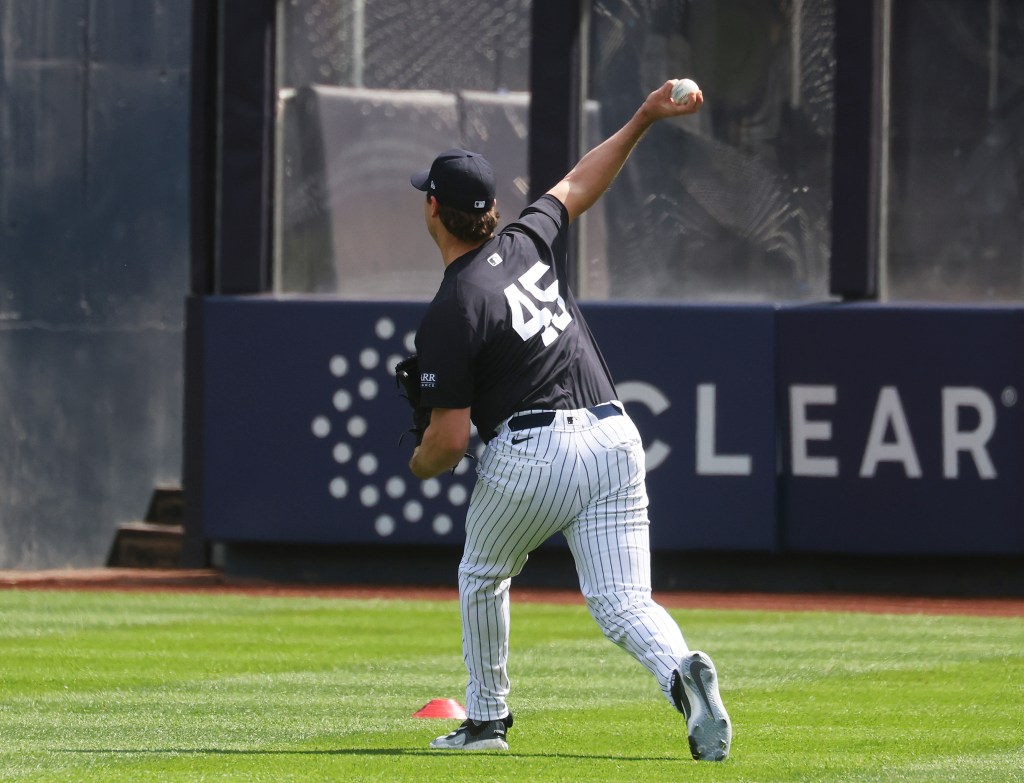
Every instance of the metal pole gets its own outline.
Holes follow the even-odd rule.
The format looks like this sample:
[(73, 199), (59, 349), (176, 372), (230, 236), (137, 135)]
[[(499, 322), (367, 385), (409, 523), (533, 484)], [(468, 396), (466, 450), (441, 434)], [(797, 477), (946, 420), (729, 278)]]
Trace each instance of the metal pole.
[[(282, 286), (284, 211), (284, 138), (285, 127), (284, 118), (287, 100), (284, 89), (287, 51), (284, 42), (289, 40), (286, 29), (287, 17), (285, 10), (285, 3), (278, 0), (276, 10), (277, 42), (275, 54), (274, 99), (274, 134), (273, 193), (271, 279), (273, 292), (280, 293)], [(295, 94), (292, 89), (288, 93)]]
[(365, 0), (352, 0), (352, 22), (353, 28), (352, 65), (352, 86), (359, 88), (364, 87), (365, 45)]
[(878, 299), (883, 302), (888, 301), (889, 289), (888, 254), (890, 159), (890, 125), (891, 121), (890, 102), (891, 96), (892, 0), (882, 0), (881, 37), (881, 52), (880, 99), (880, 130), (878, 218)]
[(998, 103), (999, 34), (1000, 14), (1000, 0), (990, 0), (989, 7), (989, 48), (988, 57), (989, 73), (988, 96), (988, 108), (990, 115), (995, 111)]
[(791, 42), (790, 87), (790, 108), (798, 108), (801, 103), (801, 91), (802, 75), (801, 70), (802, 48), (802, 20), (803, 0), (794, 0), (792, 8), (791, 29)]

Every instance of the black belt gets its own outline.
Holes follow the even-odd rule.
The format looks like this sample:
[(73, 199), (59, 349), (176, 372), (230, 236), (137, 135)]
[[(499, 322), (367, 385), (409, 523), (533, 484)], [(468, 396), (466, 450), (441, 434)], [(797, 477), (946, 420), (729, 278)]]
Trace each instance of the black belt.
[[(553, 422), (556, 415), (556, 411), (545, 411), (527, 414), (512, 417), (508, 422), (509, 431), (519, 431), (534, 428), (547, 427)], [(587, 408), (596, 418), (602, 419), (623, 414), (620, 408), (611, 402)]]

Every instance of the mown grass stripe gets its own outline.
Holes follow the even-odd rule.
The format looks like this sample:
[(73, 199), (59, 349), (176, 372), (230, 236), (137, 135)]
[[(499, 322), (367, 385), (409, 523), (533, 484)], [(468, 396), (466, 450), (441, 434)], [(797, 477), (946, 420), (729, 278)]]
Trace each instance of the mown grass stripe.
[(533, 781), (891, 781), (994, 782), (1019, 780), (1024, 760), (1024, 620), (1018, 618), (728, 610), (672, 610), (692, 647), (710, 650), (720, 671), (723, 693), (736, 727), (733, 757), (722, 765), (696, 765), (687, 753), (684, 725), (643, 669), (603, 639), (582, 605), (513, 604), (511, 672), (516, 720), (509, 754), (469, 757), (428, 751), (425, 743), (452, 724), (410, 717), (432, 697), (462, 698), (464, 682), (456, 601), (434, 601), (0, 590), (0, 780), (158, 780)]

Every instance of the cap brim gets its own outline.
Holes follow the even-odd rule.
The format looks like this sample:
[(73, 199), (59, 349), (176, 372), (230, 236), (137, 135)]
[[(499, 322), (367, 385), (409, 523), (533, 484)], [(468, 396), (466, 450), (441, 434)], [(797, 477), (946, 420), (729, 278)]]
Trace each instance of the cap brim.
[(410, 181), (413, 187), (421, 191), (427, 191), (429, 186), (430, 170), (429, 168), (419, 173), (411, 176)]

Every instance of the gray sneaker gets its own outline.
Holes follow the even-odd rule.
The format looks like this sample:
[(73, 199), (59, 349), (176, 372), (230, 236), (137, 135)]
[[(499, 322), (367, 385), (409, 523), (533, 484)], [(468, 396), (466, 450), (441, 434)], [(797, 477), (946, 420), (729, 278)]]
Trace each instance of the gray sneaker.
[(430, 743), (430, 748), (441, 749), (474, 750), (508, 750), (508, 745), (506, 739), (507, 729), (511, 728), (513, 724), (512, 713), (504, 718), (480, 723), (467, 719), (459, 728), (445, 736), (438, 737)]
[(689, 743), (692, 757), (699, 761), (722, 761), (728, 757), (732, 738), (732, 726), (719, 694), (717, 673), (711, 660), (704, 652), (694, 651), (684, 657), (679, 668), (673, 674), (671, 684), (671, 694), (678, 710), (686, 717)]

